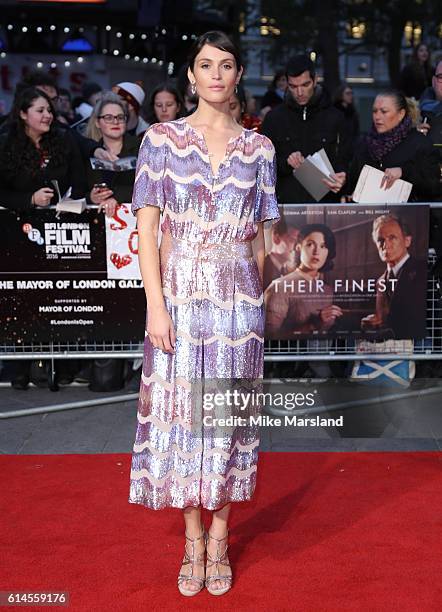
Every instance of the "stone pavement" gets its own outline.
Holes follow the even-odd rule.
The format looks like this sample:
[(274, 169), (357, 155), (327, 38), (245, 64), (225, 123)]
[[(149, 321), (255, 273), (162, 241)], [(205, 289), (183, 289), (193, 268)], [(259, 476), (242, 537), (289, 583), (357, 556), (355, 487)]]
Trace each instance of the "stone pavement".
[[(373, 389), (345, 381), (322, 382), (309, 380), (295, 384), (306, 391), (316, 388), (321, 400), (321, 405), (333, 407), (327, 412), (318, 411), (319, 416), (327, 418), (343, 416), (343, 427), (292, 426), (288, 427), (263, 427), (261, 434), (261, 450), (288, 451), (434, 451), (442, 449), (442, 381), (438, 379), (422, 379), (414, 382), (410, 389), (399, 392), (395, 389)], [(0, 454), (122, 453), (131, 451), (136, 429), (136, 399), (127, 401), (54, 412), (0, 419)], [(30, 386), (26, 391), (15, 391), (6, 383), (0, 383), (0, 413), (4, 415), (11, 411), (73, 402), (88, 401), (128, 394), (127, 389), (117, 393), (92, 393), (86, 386), (70, 385), (55, 392)], [(274, 380), (271, 387), (281, 389)]]

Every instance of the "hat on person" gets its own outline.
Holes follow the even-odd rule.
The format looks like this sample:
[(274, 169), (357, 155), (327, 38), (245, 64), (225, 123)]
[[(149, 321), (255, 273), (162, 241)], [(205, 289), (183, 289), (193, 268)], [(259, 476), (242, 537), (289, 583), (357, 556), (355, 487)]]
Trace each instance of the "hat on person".
[(112, 91), (116, 93), (128, 103), (134, 107), (137, 112), (138, 112), (144, 101), (145, 97), (145, 93), (142, 87), (138, 83), (126, 82), (122, 82), (112, 87)]

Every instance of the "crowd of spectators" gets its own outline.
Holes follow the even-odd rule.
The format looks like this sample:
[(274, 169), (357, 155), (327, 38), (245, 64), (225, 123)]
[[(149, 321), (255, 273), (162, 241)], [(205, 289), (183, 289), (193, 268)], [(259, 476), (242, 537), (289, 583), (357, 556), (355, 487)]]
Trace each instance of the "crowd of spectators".
[[(280, 203), (311, 203), (316, 201), (293, 174), (307, 156), (324, 148), (336, 173), (325, 182), (329, 190), (323, 202), (350, 202), (361, 169), (365, 163), (384, 171), (386, 189), (401, 177), (414, 185), (409, 201), (439, 201), (442, 158), (442, 60), (432, 69), (428, 47), (422, 43), (414, 50), (410, 61), (400, 74), (397, 89), (387, 89), (375, 95), (372, 110), (372, 126), (368, 133), (361, 135), (360, 124), (351, 86), (345, 82), (334, 92), (327, 92), (319, 81), (314, 64), (307, 55), (298, 55), (289, 60), (285, 69), (276, 72), (269, 88), (263, 95), (259, 109), (253, 95), (240, 84), (229, 102), (232, 116), (246, 128), (259, 131), (269, 137), (275, 146), (277, 167), (277, 196)], [(150, 124), (172, 120), (191, 114), (196, 108), (198, 97), (188, 80), (184, 66), (175, 82), (164, 82), (155, 87), (148, 98), (140, 82), (120, 82), (105, 91), (96, 82), (85, 83), (81, 97), (74, 100), (68, 90), (59, 88), (51, 76), (40, 71), (32, 72), (18, 84), (10, 113), (0, 119), (0, 205), (14, 211), (46, 207), (57, 202), (54, 180), (62, 194), (71, 186), (73, 198), (85, 197), (87, 203), (111, 217), (120, 203), (131, 201), (134, 169), (116, 173), (92, 164), (91, 159), (113, 161), (127, 157), (136, 157), (142, 137)], [(437, 212), (431, 211), (431, 243), (442, 262), (442, 223)], [(278, 249), (274, 244), (272, 278), (288, 272), (279, 268)], [(285, 246), (284, 232), (280, 231), (280, 247)]]

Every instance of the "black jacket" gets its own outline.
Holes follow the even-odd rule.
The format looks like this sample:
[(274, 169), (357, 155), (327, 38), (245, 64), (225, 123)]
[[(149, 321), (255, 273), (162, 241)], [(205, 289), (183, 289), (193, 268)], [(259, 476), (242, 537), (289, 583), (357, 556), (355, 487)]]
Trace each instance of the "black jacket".
[(269, 106), (273, 109), (283, 103), (283, 98), (276, 93), (273, 89), (268, 89), (262, 98), (260, 104), (260, 108), (262, 109)]
[(435, 96), (434, 89), (431, 87), (424, 91), (420, 100), (420, 110), (422, 119), (426, 118), (431, 127), (428, 133), (428, 137), (432, 140), (433, 144), (437, 146), (438, 149), (440, 162), (442, 163), (442, 101), (438, 101)]
[[(119, 172), (97, 170), (93, 170), (88, 159), (87, 170), (87, 180), (89, 191), (97, 183), (106, 182), (111, 189), (116, 200), (120, 203), (130, 203), (132, 200), (132, 194), (135, 177), (135, 170), (131, 170)], [(129, 156), (133, 156), (137, 157), (140, 145), (140, 138), (125, 133), (123, 141), (123, 147), (118, 157), (121, 158)], [(96, 146), (103, 147), (103, 141), (99, 141)]]
[(402, 179), (410, 182), (414, 185), (408, 201), (434, 201), (439, 198), (440, 188), (440, 173), (438, 155), (429, 138), (413, 129), (397, 146), (384, 157), (381, 163), (374, 160), (369, 153), (367, 145), (364, 139), (360, 140), (351, 164), (346, 190), (348, 194), (352, 194), (363, 166), (367, 164), (381, 170), (399, 166), (402, 170)]
[[(291, 202), (295, 203), (314, 202), (312, 196), (307, 192), (293, 175), (293, 168), (286, 162), (289, 155), (296, 151), (300, 151), (304, 157), (324, 148), (336, 172), (346, 171), (351, 152), (350, 135), (345, 125), (345, 121), (341, 112), (332, 106), (327, 97), (318, 86), (309, 103), (305, 106), (299, 106), (288, 92), (284, 103), (278, 106), (266, 115), (261, 128), (261, 133), (269, 137), (275, 146), (277, 165), (277, 180), (276, 191), (279, 202)], [(334, 193), (323, 199), (335, 198)]]
[(431, 86), (432, 73), (432, 69), (431, 65), (424, 66), (420, 66), (410, 63), (403, 68), (399, 76), (398, 87), (407, 97), (415, 97), (418, 101), (426, 87)]
[[(395, 339), (422, 338), (426, 336), (426, 290), (427, 264), (423, 261), (416, 260), (411, 256), (401, 268), (398, 275), (398, 280), (389, 306), (386, 306), (387, 314), (385, 322), (387, 328), (391, 329)], [(377, 293), (377, 308), (384, 309), (382, 301), (387, 299), (385, 293)], [(386, 271), (381, 277), (381, 279), (386, 279)]]
[[(84, 136), (76, 129), (66, 124), (55, 119), (55, 126), (60, 130), (69, 132), (76, 142), (80, 150), (81, 154), (85, 160), (92, 156), (95, 150), (99, 146), (96, 141)], [(10, 124), (10, 114), (0, 119), (0, 140), (8, 135)]]
[[(31, 208), (31, 198), (35, 192), (44, 187), (54, 188), (50, 181), (56, 178), (62, 197), (68, 188), (72, 186), (72, 198), (78, 198), (83, 197), (87, 190), (85, 167), (76, 141), (68, 130), (60, 130), (59, 135), (63, 140), (63, 145), (66, 152), (66, 158), (62, 165), (55, 166), (51, 159), (46, 167), (33, 174), (24, 165), (16, 175), (12, 177), (0, 166), (0, 206), (14, 210), (26, 210)], [(7, 136), (3, 134), (0, 138), (0, 160), (7, 140)], [(55, 193), (50, 204), (56, 204), (59, 200)]]
[(352, 146), (356, 144), (360, 136), (360, 125), (358, 113), (354, 105), (352, 104), (348, 106), (343, 105), (341, 102), (337, 102), (333, 105), (341, 112), (342, 112), (349, 135)]

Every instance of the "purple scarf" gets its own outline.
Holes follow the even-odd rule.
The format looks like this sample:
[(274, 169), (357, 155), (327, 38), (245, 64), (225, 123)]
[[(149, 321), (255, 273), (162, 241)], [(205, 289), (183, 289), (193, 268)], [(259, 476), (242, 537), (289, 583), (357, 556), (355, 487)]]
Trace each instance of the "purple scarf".
[(369, 153), (372, 158), (379, 162), (403, 140), (408, 134), (412, 128), (412, 119), (407, 115), (396, 127), (386, 132), (382, 133), (377, 132), (373, 124), (370, 131), (366, 137), (366, 141)]

